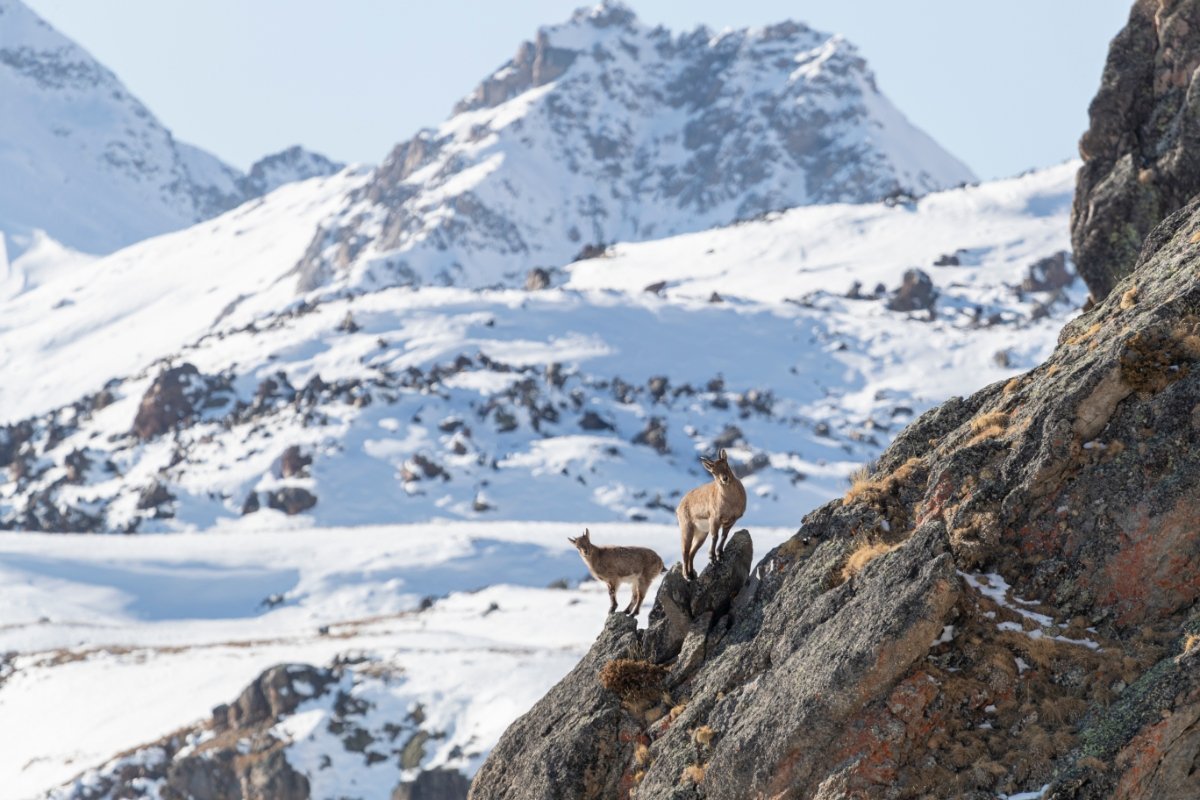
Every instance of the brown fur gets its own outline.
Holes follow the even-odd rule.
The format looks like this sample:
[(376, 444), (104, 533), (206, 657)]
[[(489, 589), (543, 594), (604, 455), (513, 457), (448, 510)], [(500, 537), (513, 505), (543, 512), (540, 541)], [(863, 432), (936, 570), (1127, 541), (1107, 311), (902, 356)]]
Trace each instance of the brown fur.
[(590, 533), (586, 528), (581, 537), (568, 539), (577, 549), (592, 575), (607, 585), (611, 602), (609, 613), (615, 612), (617, 606), (616, 591), (621, 583), (630, 583), (633, 588), (633, 598), (623, 613), (636, 616), (651, 583), (664, 569), (662, 558), (650, 548), (626, 546), (602, 546), (593, 544), (590, 540)]
[(684, 574), (689, 580), (695, 579), (694, 558), (708, 536), (712, 534), (710, 561), (720, 560), (730, 530), (745, 512), (747, 499), (745, 489), (728, 464), (726, 452), (723, 448), (715, 462), (701, 457), (702, 466), (713, 476), (713, 482), (689, 491), (682, 499), (675, 514), (680, 525)]

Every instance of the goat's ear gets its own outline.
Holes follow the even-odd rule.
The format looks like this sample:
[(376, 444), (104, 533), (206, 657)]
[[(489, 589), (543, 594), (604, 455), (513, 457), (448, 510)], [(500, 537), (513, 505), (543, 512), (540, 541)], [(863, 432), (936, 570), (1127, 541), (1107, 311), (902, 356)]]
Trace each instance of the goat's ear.
[(568, 536), (567, 538), (570, 543), (575, 544), (579, 541), (575, 538), (573, 538)]
[(590, 540), (590, 533), (589, 529), (585, 528), (585, 530), (581, 538), (585, 540)]
[(727, 454), (725, 449), (720, 449), (718, 460), (721, 461), (727, 461)]
[(706, 458), (701, 457), (701, 462), (704, 468), (711, 473), (715, 470), (716, 464), (712, 461)]

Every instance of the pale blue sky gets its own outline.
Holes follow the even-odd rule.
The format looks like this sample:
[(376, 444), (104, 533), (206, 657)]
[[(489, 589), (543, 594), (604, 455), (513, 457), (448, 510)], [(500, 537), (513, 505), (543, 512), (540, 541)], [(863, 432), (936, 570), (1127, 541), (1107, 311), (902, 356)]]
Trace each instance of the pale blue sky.
[[(433, 3), (377, 0), (25, 0), (30, 6), (108, 65), (179, 136), (243, 168), (262, 155), (298, 143), (345, 161), (380, 162), (393, 144), (445, 118), (454, 102), (514, 53), (519, 42), (532, 37), (538, 26), (567, 19), (580, 0), (439, 0)], [(1007, 0), (1001, 4), (962, 0), (674, 0), (631, 0), (629, 4), (645, 22), (684, 31), (704, 22), (714, 29), (766, 24), (791, 17), (821, 30), (841, 32), (857, 44), (876, 72), (880, 88), (914, 121), (986, 179), (1073, 158), (1090, 99), (1098, 86), (1108, 42), (1123, 24), (1132, 0)]]

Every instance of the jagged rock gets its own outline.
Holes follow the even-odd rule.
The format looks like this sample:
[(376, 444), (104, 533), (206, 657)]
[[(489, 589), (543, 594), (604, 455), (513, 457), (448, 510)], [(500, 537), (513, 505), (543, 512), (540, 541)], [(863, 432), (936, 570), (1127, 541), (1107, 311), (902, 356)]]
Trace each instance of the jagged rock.
[[(766, 555), (738, 588), (686, 584), (676, 572), (666, 574), (635, 657), (671, 666), (668, 692), (688, 703), (658, 723), (628, 708), (601, 731), (588, 727), (606, 708), (593, 696), (581, 702), (585, 673), (631, 649), (609, 626), (582, 666), (510, 730), (477, 776), (472, 797), (514, 799), (581, 795), (586, 775), (593, 790), (638, 773), (636, 797), (914, 797), (918, 796), (989, 797), (1041, 790), (1058, 799), (1197, 797), (1196, 757), (1200, 752), (1200, 626), (1200, 536), (1193, 519), (1200, 496), (1200, 279), (1194, 268), (1194, 239), (1200, 239), (1200, 199), (1151, 233), (1137, 269), (1095, 308), (1067, 324), (1047, 364), (964, 398), (953, 398), (910, 424), (846, 496), (809, 514), (795, 537)], [(740, 550), (735, 535), (723, 561), (705, 575), (733, 568)], [(642, 741), (649, 749), (635, 761), (624, 742)], [(698, 767), (692, 784), (680, 784), (685, 768)], [(1121, 298), (1136, 286), (1136, 304)]]
[(597, 677), (604, 665), (617, 658), (631, 658), (639, 648), (635, 619), (622, 614), (610, 614), (597, 641), (576, 667), (530, 710), (507, 729), (475, 777), (468, 797), (472, 800), (517, 800), (521, 798), (576, 798), (580, 800), (608, 800), (619, 796), (624, 765), (633, 753), (632, 726), (623, 713), (619, 697), (601, 687)]
[(270, 508), (282, 511), (289, 515), (299, 514), (315, 506), (318, 499), (309, 491), (301, 487), (285, 487), (267, 493), (267, 504)]
[(169, 431), (176, 425), (190, 417), (194, 412), (190, 390), (199, 378), (199, 372), (193, 364), (184, 364), (164, 371), (155, 379), (143, 397), (133, 423), (132, 432), (143, 442)]
[(615, 429), (613, 425), (602, 418), (600, 415), (593, 411), (586, 411), (579, 421), (579, 427), (586, 431), (608, 430), (610, 431)]
[(251, 491), (248, 495), (241, 508), (241, 515), (244, 516), (259, 511), (261, 507), (259, 497), (257, 491)]
[(343, 318), (336, 328), (337, 331), (345, 333), (355, 333), (359, 331), (360, 327), (354, 318), (352, 312), (347, 311)]
[(634, 437), (633, 443), (651, 447), (661, 454), (668, 452), (669, 447), (665, 422), (660, 417), (653, 417), (648, 420), (646, 427)]
[(1097, 300), (1104, 298), (1122, 278), (1131, 272), (1148, 233), (1168, 215), (1184, 206), (1200, 189), (1200, 75), (1196, 70), (1200, 63), (1200, 3), (1196, 0), (1136, 0), (1125, 28), (1112, 40), (1100, 87), (1089, 108), (1090, 123), (1078, 146), (1084, 162), (1079, 172), (1071, 222), (1072, 243), (1079, 273)]
[(164, 484), (156, 481), (143, 489), (138, 496), (137, 507), (140, 510), (154, 509), (172, 502), (176, 499), (175, 497)]
[[(321, 693), (333, 679), (330, 671), (303, 664), (288, 664), (269, 668), (246, 687), (236, 701), (228, 709), (224, 720), (232, 729), (244, 729), (291, 712), (302, 702)], [(310, 687), (302, 691), (297, 688), (298, 683)]]
[(303, 453), (298, 445), (290, 445), (280, 457), (278, 470), (280, 477), (285, 478), (306, 476), (308, 467), (312, 465), (312, 456)]
[(550, 275), (548, 271), (539, 267), (530, 270), (526, 276), (524, 287), (526, 291), (537, 291), (546, 289), (550, 287), (551, 283)]
[(420, 773), (414, 781), (404, 783), (396, 787), (391, 796), (391, 800), (467, 800), (471, 782), (461, 772), (451, 769), (438, 768)]
[(725, 449), (733, 446), (744, 439), (744, 435), (740, 428), (736, 426), (730, 425), (725, 428), (718, 436), (713, 439), (712, 445), (715, 450)]
[(1069, 254), (1064, 251), (1060, 251), (1054, 255), (1039, 260), (1030, 266), (1027, 277), (1022, 281), (1020, 288), (1024, 291), (1036, 292), (1049, 291), (1055, 291), (1067, 287), (1074, 281), (1076, 276), (1068, 267), (1069, 259)]
[(655, 402), (660, 402), (666, 394), (670, 386), (669, 379), (664, 376), (652, 376), (647, 383), (647, 388), (652, 398)]
[(933, 309), (938, 293), (931, 279), (924, 271), (917, 269), (910, 269), (905, 272), (901, 285), (891, 296), (887, 301), (886, 305), (890, 310), (907, 312)]

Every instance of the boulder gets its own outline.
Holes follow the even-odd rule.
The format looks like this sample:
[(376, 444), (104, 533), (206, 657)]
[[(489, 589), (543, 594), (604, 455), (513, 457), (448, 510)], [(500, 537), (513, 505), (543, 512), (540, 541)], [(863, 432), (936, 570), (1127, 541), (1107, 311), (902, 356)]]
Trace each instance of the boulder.
[(1146, 237), (1155, 226), (1200, 192), (1200, 9), (1200, 0), (1135, 0), (1127, 25), (1111, 42), (1099, 90), (1089, 108), (1089, 126), (1078, 144), (1084, 164), (1079, 171), (1071, 221), (1072, 243), (1078, 270), (1096, 300), (1104, 298), (1133, 269)]

